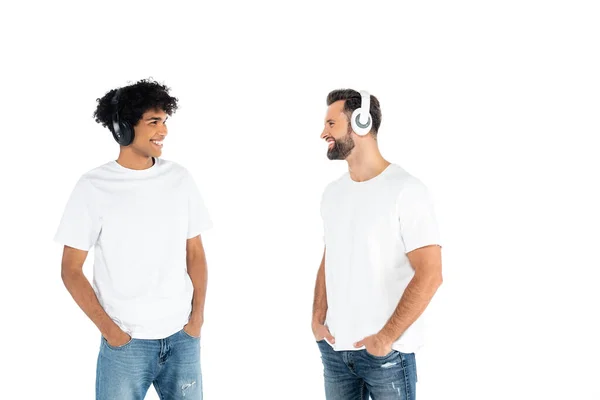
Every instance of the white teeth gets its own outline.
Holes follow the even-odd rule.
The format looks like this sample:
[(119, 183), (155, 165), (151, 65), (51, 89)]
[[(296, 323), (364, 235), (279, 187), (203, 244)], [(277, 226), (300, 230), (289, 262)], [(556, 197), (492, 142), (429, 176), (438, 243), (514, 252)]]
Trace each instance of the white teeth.
[(152, 140), (151, 142), (157, 145), (162, 146), (163, 144), (163, 142), (162, 141), (158, 141)]

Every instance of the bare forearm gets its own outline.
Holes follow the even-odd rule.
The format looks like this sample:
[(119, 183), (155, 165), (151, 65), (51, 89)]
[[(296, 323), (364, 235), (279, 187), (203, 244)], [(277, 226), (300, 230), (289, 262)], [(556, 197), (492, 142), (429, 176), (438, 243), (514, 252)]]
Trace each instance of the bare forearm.
[(203, 257), (202, 259), (188, 262), (188, 273), (190, 276), (194, 288), (192, 302), (192, 312), (190, 316), (190, 321), (193, 322), (202, 323), (204, 318), (204, 311), (207, 286), (207, 274), (208, 276), (206, 261)]
[(386, 342), (391, 343), (395, 342), (417, 319), (425, 310), (441, 283), (440, 279), (424, 275), (422, 276), (416, 274), (411, 281), (405, 290), (393, 314), (379, 333), (379, 334)]
[(62, 279), (65, 286), (77, 304), (97, 327), (105, 338), (116, 331), (120, 329), (105, 311), (100, 304), (95, 293), (88, 280), (85, 276), (82, 271), (67, 272), (62, 274)]
[(313, 323), (324, 324), (328, 307), (326, 292), (325, 276), (324, 265), (324, 258), (319, 268), (316, 281), (314, 294), (313, 311)]

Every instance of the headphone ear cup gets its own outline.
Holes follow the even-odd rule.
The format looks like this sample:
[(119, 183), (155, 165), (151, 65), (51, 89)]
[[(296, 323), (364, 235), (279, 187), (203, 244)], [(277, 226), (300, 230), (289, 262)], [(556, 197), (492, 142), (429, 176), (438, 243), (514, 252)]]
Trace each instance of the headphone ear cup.
[(121, 131), (122, 135), (122, 140), (120, 144), (124, 146), (126, 146), (130, 145), (133, 141), (134, 137), (134, 131), (130, 124), (129, 123), (125, 121), (121, 121), (120, 124)]
[(351, 125), (353, 130), (357, 135), (361, 136), (365, 136), (370, 132), (372, 125), (372, 119), (370, 113), (368, 113), (368, 119), (366, 123), (362, 124), (359, 119), (362, 112), (362, 108), (357, 108), (353, 113), (351, 119)]
[[(114, 127), (111, 127), (110, 130), (112, 134), (114, 139), (117, 143), (121, 144), (121, 140), (117, 134), (116, 129), (115, 131)], [(120, 130), (119, 133), (120, 135)]]

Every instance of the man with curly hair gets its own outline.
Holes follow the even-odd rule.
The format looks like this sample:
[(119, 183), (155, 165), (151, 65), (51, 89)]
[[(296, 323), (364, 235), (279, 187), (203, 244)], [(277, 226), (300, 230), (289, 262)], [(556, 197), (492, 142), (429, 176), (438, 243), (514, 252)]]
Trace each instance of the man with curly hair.
[[(75, 186), (68, 201), (55, 237), (56, 241), (64, 245), (62, 261), (62, 280), (75, 301), (101, 332), (101, 343), (97, 362), (96, 399), (142, 400), (152, 384), (162, 399), (201, 399), (200, 337), (207, 281), (206, 258), (200, 234), (211, 227), (212, 223), (202, 197), (190, 173), (179, 164), (160, 158), (167, 133), (167, 119), (177, 110), (177, 99), (169, 95), (169, 88), (154, 81), (142, 80), (134, 84), (106, 93), (98, 102), (94, 116), (96, 121), (109, 129), (120, 146), (119, 157), (82, 175)], [(82, 268), (88, 252), (94, 246), (94, 277), (92, 286), (83, 273)]]
[(327, 400), (364, 399), (415, 399), (417, 375), (415, 353), (423, 343), (423, 321), (420, 317), (442, 282), (441, 246), (433, 203), (426, 186), (400, 166), (384, 159), (379, 150), (377, 137), (382, 117), (379, 101), (375, 96), (349, 89), (331, 91), (327, 97), (328, 107), (321, 138), (328, 143), (327, 157), (331, 160), (346, 160), (349, 170), (327, 186), (321, 199), (321, 215), (323, 220), (325, 249), (317, 276), (314, 295), (312, 329), (322, 357), (326, 396)]

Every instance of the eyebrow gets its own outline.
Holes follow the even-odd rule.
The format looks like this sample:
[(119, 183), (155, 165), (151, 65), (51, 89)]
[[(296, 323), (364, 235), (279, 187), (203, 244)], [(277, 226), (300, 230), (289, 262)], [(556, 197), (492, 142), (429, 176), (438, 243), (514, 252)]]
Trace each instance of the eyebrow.
[[(161, 118), (157, 117), (149, 117), (151, 118), (147, 118), (146, 121), (161, 121)], [(168, 115), (165, 119), (166, 122), (168, 118)]]
[(325, 122), (329, 123), (333, 123), (331, 122), (335, 123), (335, 120), (331, 119), (329, 119)]

